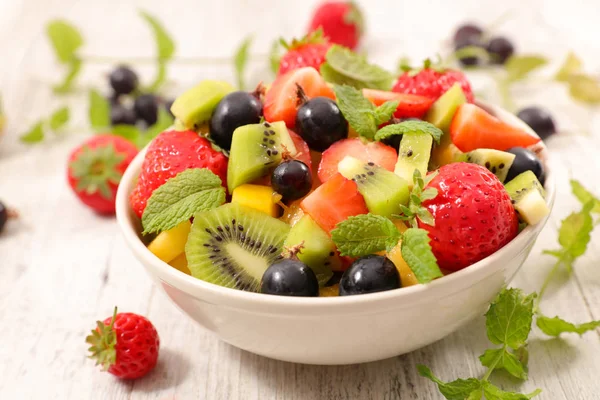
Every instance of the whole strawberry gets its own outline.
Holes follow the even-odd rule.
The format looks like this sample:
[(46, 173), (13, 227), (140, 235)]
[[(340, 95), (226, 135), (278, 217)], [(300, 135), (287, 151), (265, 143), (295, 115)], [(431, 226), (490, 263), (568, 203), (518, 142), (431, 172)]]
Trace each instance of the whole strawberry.
[(102, 365), (103, 369), (119, 378), (126, 379), (135, 379), (144, 376), (154, 368), (157, 362), (159, 351), (160, 342), (158, 334), (152, 323), (144, 317), (133, 313), (117, 313), (116, 307), (113, 316), (102, 321), (97, 321), (97, 328), (92, 331), (91, 335), (86, 337), (86, 343), (90, 344), (91, 358), (96, 360), (96, 365)]
[(463, 72), (457, 70), (432, 68), (427, 60), (424, 68), (417, 72), (413, 71), (406, 72), (398, 78), (392, 90), (395, 92), (419, 95), (431, 98), (436, 100), (456, 83), (460, 84), (468, 102), (474, 102), (474, 95), (470, 84)]
[(435, 225), (429, 225), (418, 220), (419, 227), (428, 231), (433, 252), (437, 259), (439, 266), (443, 269), (454, 271), (464, 268), (494, 253), (513, 239), (518, 234), (518, 219), (508, 194), (496, 176), (483, 167), (475, 164), (465, 163), (453, 163), (441, 167), (437, 176), (426, 187), (436, 188), (438, 193), (435, 198), (423, 202), (423, 206), (433, 214)]
[(207, 168), (220, 177), (226, 188), (227, 164), (227, 157), (222, 153), (213, 149), (209, 141), (193, 131), (165, 131), (156, 137), (147, 149), (138, 182), (131, 195), (130, 200), (131, 207), (140, 218), (153, 191), (179, 173), (187, 169), (196, 168)]
[(137, 147), (132, 143), (119, 136), (107, 134), (92, 137), (73, 151), (69, 158), (67, 171), (68, 181), (72, 189), (82, 202), (97, 212), (103, 214), (111, 214), (115, 212), (115, 199), (118, 186), (124, 172), (138, 152)]
[(288, 71), (304, 67), (313, 67), (318, 71), (321, 65), (325, 60), (325, 56), (331, 45), (323, 36), (323, 31), (319, 29), (308, 34), (304, 37), (300, 39), (293, 39), (290, 44), (284, 43), (282, 44), (288, 51), (280, 58), (280, 65), (278, 73), (280, 75), (284, 74)]
[(364, 31), (364, 21), (361, 11), (353, 1), (329, 1), (322, 4), (315, 10), (309, 26), (309, 32), (313, 32), (320, 28), (323, 30), (324, 36), (328, 38), (330, 42), (354, 49), (358, 46), (361, 37)]

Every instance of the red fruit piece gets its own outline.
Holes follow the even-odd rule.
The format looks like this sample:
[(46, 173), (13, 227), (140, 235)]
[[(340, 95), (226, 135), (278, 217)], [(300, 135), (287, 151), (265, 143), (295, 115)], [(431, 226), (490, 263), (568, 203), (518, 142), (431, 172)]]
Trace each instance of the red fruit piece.
[(454, 144), (463, 152), (468, 152), (480, 148), (486, 148), (504, 151), (512, 147), (527, 147), (539, 142), (540, 139), (529, 134), (525, 131), (521, 129), (504, 122), (493, 116), (478, 106), (471, 104), (464, 104), (459, 107), (454, 116), (450, 128), (450, 136)]
[(329, 233), (336, 225), (351, 216), (369, 213), (362, 195), (358, 192), (356, 183), (343, 177), (339, 174), (336, 174), (310, 194), (302, 201), (300, 205), (304, 212), (310, 215), (319, 225), (323, 229)]
[(118, 136), (107, 134), (92, 137), (74, 150), (69, 157), (67, 172), (69, 185), (82, 202), (97, 212), (103, 214), (113, 214), (115, 210), (115, 201), (118, 185), (126, 169), (138, 152), (137, 147), (132, 143)]
[(336, 142), (325, 151), (322, 156), (318, 171), (318, 175), (321, 182), (326, 182), (338, 172), (338, 165), (340, 161), (347, 156), (351, 156), (365, 162), (372, 162), (390, 171), (394, 171), (397, 160), (397, 152), (391, 147), (379, 142), (366, 142), (359, 138), (351, 138)]
[(122, 379), (135, 379), (144, 376), (154, 368), (157, 362), (160, 344), (158, 333), (152, 323), (144, 317), (133, 313), (117, 313), (116, 307), (113, 316), (97, 323), (98, 327), (86, 339), (86, 343), (90, 344), (91, 358), (96, 359), (96, 365), (101, 364), (104, 370)]
[(430, 243), (439, 266), (444, 269), (454, 271), (464, 268), (496, 252), (514, 238), (518, 232), (518, 219), (510, 197), (497, 177), (482, 166), (468, 163), (454, 163), (440, 167), (438, 175), (426, 186), (437, 189), (438, 194), (434, 199), (425, 201), (422, 205), (429, 210), (434, 217), (435, 225), (431, 226), (418, 221), (419, 227), (428, 231), (431, 239)]
[(309, 26), (309, 32), (313, 32), (320, 28), (323, 30), (325, 36), (333, 43), (338, 44), (353, 49), (357, 47), (360, 39), (364, 31), (364, 20), (360, 11), (354, 2), (348, 1), (330, 1), (322, 4), (315, 10)]
[(427, 67), (415, 74), (412, 72), (406, 72), (398, 78), (392, 90), (394, 92), (404, 93), (424, 96), (436, 100), (457, 82), (460, 84), (468, 102), (474, 102), (474, 95), (469, 82), (463, 72), (450, 69), (440, 70)]
[(131, 194), (130, 201), (131, 206), (137, 215), (141, 217), (152, 193), (169, 179), (175, 176), (182, 171), (193, 168), (207, 168), (220, 177), (224, 187), (226, 187), (227, 165), (227, 156), (213, 149), (209, 141), (192, 131), (166, 131), (157, 136), (150, 145), (146, 153), (139, 178), (136, 186)]
[(335, 94), (320, 75), (317, 70), (311, 67), (305, 67), (290, 71), (282, 75), (277, 77), (270, 88), (266, 93), (263, 110), (264, 117), (269, 122), (284, 121), (289, 128), (293, 128), (299, 104), (298, 91), (297, 84), (302, 88), (307, 98), (312, 98), (322, 96), (335, 100)]
[(399, 118), (410, 118), (408, 117), (420, 118), (424, 116), (434, 102), (434, 100), (428, 97), (402, 93), (391, 92), (372, 89), (363, 89), (363, 95), (378, 107), (387, 101), (395, 100), (399, 101), (399, 105), (394, 113), (394, 117)]
[(294, 39), (290, 44), (285, 44), (287, 51), (281, 58), (278, 75), (282, 75), (289, 71), (304, 67), (314, 67), (317, 71), (325, 60), (325, 56), (331, 45), (323, 36), (322, 29), (308, 34), (303, 38), (299, 40)]

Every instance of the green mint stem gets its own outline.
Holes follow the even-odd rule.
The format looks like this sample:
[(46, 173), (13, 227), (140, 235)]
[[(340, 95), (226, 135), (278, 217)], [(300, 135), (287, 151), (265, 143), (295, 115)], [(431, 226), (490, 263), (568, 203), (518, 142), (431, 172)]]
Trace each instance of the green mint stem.
[(559, 259), (554, 265), (546, 277), (538, 294), (534, 308), (534, 313), (538, 313), (537, 312), (539, 308), (539, 304), (546, 290), (560, 266), (562, 262), (563, 261)]
[[(82, 61), (93, 64), (115, 64), (120, 63), (133, 65), (138, 64), (155, 64), (160, 60), (156, 57), (135, 57), (123, 58), (108, 56), (99, 56), (87, 54), (80, 57)], [(194, 65), (230, 65), (233, 59), (229, 56), (224, 56), (222, 57), (175, 57), (169, 60), (169, 64)], [(256, 54), (248, 57), (250, 62), (268, 62), (269, 56), (265, 54)]]
[(494, 370), (500, 361), (503, 355), (506, 350), (506, 345), (503, 346), (503, 351), (498, 353), (498, 354), (495, 359), (482, 378), (482, 381), (488, 381), (489, 378), (491, 374)]

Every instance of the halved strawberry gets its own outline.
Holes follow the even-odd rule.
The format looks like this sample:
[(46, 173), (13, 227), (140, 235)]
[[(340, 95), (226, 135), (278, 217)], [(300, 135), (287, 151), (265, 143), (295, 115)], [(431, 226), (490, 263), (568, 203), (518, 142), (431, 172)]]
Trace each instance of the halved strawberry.
[(284, 121), (288, 127), (293, 128), (299, 104), (298, 91), (297, 84), (302, 88), (307, 98), (312, 98), (322, 96), (330, 98), (335, 100), (335, 95), (333, 91), (321, 76), (317, 70), (311, 67), (305, 67), (292, 70), (276, 78), (272, 85), (266, 94), (264, 103), (263, 112), (265, 119), (269, 122)]
[(527, 147), (539, 142), (539, 138), (532, 136), (523, 130), (506, 123), (500, 120), (474, 104), (467, 103), (460, 106), (453, 118), (450, 128), (450, 137), (457, 148), (465, 153), (480, 148), (486, 148), (504, 151), (512, 147)]
[(307, 143), (297, 134), (288, 128), (288, 132), (297, 150), (297, 154), (292, 157), (295, 159), (301, 161), (307, 165), (312, 172), (312, 160), (309, 147)]
[(394, 114), (394, 117), (399, 118), (410, 118), (408, 117), (421, 118), (427, 112), (433, 103), (434, 99), (418, 95), (392, 92), (372, 89), (363, 89), (363, 95), (377, 106), (379, 106), (387, 101), (396, 100), (400, 102)]
[(343, 139), (335, 143), (323, 152), (318, 171), (319, 179), (323, 182), (327, 181), (338, 172), (338, 164), (345, 156), (351, 156), (365, 162), (372, 162), (390, 171), (394, 171), (395, 165), (397, 161), (397, 153), (395, 149), (380, 142), (366, 142), (359, 138)]
[(325, 231), (330, 232), (339, 223), (351, 216), (369, 213), (363, 197), (359, 193), (355, 182), (346, 179), (338, 173), (333, 176), (330, 180), (323, 184), (303, 200), (300, 205), (304, 212), (310, 215)]

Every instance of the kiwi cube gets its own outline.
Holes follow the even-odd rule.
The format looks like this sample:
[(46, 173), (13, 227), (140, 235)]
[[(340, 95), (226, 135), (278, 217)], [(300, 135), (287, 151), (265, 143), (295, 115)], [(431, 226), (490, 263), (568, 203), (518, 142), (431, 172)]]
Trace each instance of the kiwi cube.
[(171, 107), (171, 111), (177, 120), (187, 129), (194, 129), (201, 124), (209, 120), (213, 111), (224, 96), (235, 90), (232, 85), (225, 81), (205, 80), (178, 96)]
[(447, 134), (453, 118), (456, 111), (460, 105), (466, 103), (466, 97), (459, 83), (456, 83), (437, 99), (425, 115), (425, 120), (439, 128)]
[(479, 149), (466, 153), (466, 162), (477, 164), (486, 168), (495, 175), (502, 182), (504, 182), (511, 166), (515, 158), (514, 154), (493, 149)]
[(302, 245), (298, 258), (314, 271), (321, 287), (325, 285), (330, 280), (333, 275), (332, 268), (339, 269), (342, 264), (337, 253), (335, 244), (327, 233), (308, 215), (304, 215), (291, 229), (284, 245), (287, 248), (299, 245)]
[(388, 217), (394, 214), (400, 214), (400, 205), (407, 205), (409, 197), (409, 186), (407, 181), (394, 173), (378, 166), (372, 162), (365, 163), (353, 157), (347, 156), (338, 164), (338, 170), (345, 178), (353, 180), (357, 184), (358, 190), (364, 198), (367, 207), (371, 213)]
[(545, 190), (535, 175), (532, 171), (525, 171), (506, 184), (505, 187), (511, 197), (514, 207), (518, 214), (520, 219), (530, 225), (535, 225), (544, 219), (550, 212), (550, 210), (545, 199)]
[(413, 178), (415, 170), (419, 170), (422, 176), (426, 176), (428, 169), (428, 164), (430, 159), (433, 142), (433, 138), (431, 135), (418, 132), (409, 132), (404, 134), (400, 143), (399, 154), (398, 160), (395, 167), (395, 174), (407, 181), (410, 189), (413, 185)]

